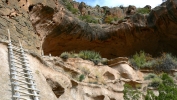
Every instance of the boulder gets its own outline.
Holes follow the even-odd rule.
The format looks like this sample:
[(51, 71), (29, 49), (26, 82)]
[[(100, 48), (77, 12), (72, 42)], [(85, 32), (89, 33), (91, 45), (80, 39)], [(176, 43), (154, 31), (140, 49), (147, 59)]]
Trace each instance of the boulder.
[(136, 7), (132, 5), (129, 5), (127, 10), (126, 13), (128, 15), (132, 15), (136, 13)]
[(120, 64), (110, 67), (118, 71), (120, 74), (122, 78), (129, 79), (134, 81), (139, 80), (143, 80), (143, 78), (141, 74), (143, 73), (138, 73), (140, 72), (136, 71), (131, 67), (127, 64)]

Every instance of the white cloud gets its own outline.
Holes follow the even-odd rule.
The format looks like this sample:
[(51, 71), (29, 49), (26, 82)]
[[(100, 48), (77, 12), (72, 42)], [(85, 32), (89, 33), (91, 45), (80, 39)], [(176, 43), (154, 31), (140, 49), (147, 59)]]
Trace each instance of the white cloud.
[(162, 3), (162, 0), (75, 0), (78, 1), (82, 1), (88, 4), (89, 5), (94, 6), (98, 4), (98, 5), (102, 6), (106, 6), (113, 7), (121, 5), (126, 6), (131, 5), (135, 5), (137, 7), (143, 7), (147, 5), (149, 5), (153, 8), (157, 6)]

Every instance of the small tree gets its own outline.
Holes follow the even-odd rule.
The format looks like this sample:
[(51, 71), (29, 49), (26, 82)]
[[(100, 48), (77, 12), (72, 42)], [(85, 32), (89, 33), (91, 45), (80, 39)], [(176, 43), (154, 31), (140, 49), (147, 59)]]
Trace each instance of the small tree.
[(161, 80), (162, 78), (162, 83), (160, 84), (158, 89), (159, 91), (159, 95), (156, 100), (177, 100), (177, 86), (174, 82), (173, 80), (168, 74), (164, 73), (165, 74), (162, 74)]

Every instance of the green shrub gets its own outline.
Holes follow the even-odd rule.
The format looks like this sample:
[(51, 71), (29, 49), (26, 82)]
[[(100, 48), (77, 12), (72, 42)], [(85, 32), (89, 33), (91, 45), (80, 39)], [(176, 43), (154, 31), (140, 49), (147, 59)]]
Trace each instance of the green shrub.
[(67, 0), (62, 0), (63, 2), (67, 2)]
[(112, 23), (110, 22), (114, 21), (122, 20), (124, 18), (120, 18), (116, 16), (110, 15), (109, 15), (105, 17), (104, 22), (107, 23)]
[(98, 19), (97, 21), (93, 16), (89, 15), (82, 15), (84, 16), (79, 16), (79, 19), (85, 21), (89, 23), (98, 23)]
[(134, 54), (132, 58), (129, 59), (131, 60), (129, 60), (132, 65), (135, 69), (146, 68), (150, 68), (150, 69), (156, 66), (157, 60), (153, 58), (148, 54), (147, 54), (142, 51), (138, 52), (140, 53), (136, 53), (135, 56)]
[[(160, 79), (160, 81), (155, 81), (155, 83), (154, 83), (157, 88), (158, 86), (158, 90), (159, 94), (158, 96), (155, 96), (153, 92), (150, 90), (147, 91), (147, 95), (145, 96), (145, 100), (177, 100), (177, 86), (174, 82), (173, 78), (167, 74), (165, 73), (164, 73), (159, 77)], [(157, 82), (159, 82), (158, 84), (157, 86)]]
[(162, 72), (160, 71), (168, 72), (173, 69), (177, 68), (177, 62), (176, 58), (172, 56), (173, 55), (166, 53), (168, 54), (163, 53), (165, 54), (162, 54), (162, 57), (158, 59), (158, 61), (156, 65), (156, 70)]
[(111, 16), (107, 16), (104, 21), (106, 22), (104, 23), (111, 23), (114, 19), (115, 18)]
[[(102, 61), (102, 58), (98, 52), (85, 50), (84, 51), (80, 51), (79, 54), (75, 53), (74, 51), (68, 52), (63, 52), (60, 56), (61, 58), (67, 60), (65, 59), (71, 58), (75, 58), (79, 57), (86, 60), (90, 60), (90, 61), (94, 62), (95, 66), (96, 65)], [(106, 64), (106, 61), (105, 62)]]
[(147, 61), (141, 66), (139, 67), (142, 68), (153, 68), (157, 62), (155, 59), (153, 60)]
[(174, 82), (174, 81), (168, 74), (164, 73), (163, 75), (162, 73), (161, 80), (162, 78), (162, 83), (160, 84), (158, 89), (159, 91), (159, 95), (156, 100), (177, 100), (177, 86)]
[(153, 87), (157, 88), (161, 82), (160, 76), (159, 78), (156, 74), (152, 73), (149, 73), (148, 75), (144, 77), (144, 80), (151, 80), (151, 81), (148, 85), (149, 87)]
[(147, 8), (137, 8), (137, 13), (146, 14), (147, 14), (151, 11)]
[(72, 52), (68, 52), (70, 53), (70, 57), (73, 58), (77, 58), (78, 56), (77, 52), (76, 54), (75, 51), (70, 51)]
[(153, 73), (149, 73), (148, 75), (144, 77), (144, 80), (149, 80), (159, 77), (157, 75)]
[(135, 89), (131, 86), (128, 84), (124, 84), (124, 91), (123, 89), (124, 97), (123, 95), (124, 99), (125, 100), (139, 100), (140, 96), (141, 96), (141, 92), (136, 89)]
[(135, 56), (134, 54), (131, 60), (130, 58), (130, 62), (136, 70), (137, 69), (138, 69), (146, 63), (146, 57), (144, 52), (143, 51), (139, 51), (141, 52), (135, 54)]
[(79, 81), (82, 82), (85, 78), (84, 74), (81, 74), (79, 77)]
[(162, 80), (158, 77), (153, 78), (152, 80), (148, 86), (150, 87), (159, 88), (157, 87), (161, 84)]
[(66, 60), (67, 59), (70, 57), (70, 53), (68, 52), (65, 52), (61, 53), (60, 57)]
[(73, 14), (77, 14), (78, 13), (78, 9), (75, 9), (71, 3), (67, 2), (66, 5), (67, 9), (73, 13)]
[(157, 98), (154, 94), (152, 90), (147, 90), (147, 93), (145, 97), (145, 100), (157, 100)]
[(79, 55), (80, 58), (84, 58), (83, 59), (92, 61), (96, 64), (97, 64), (101, 61), (101, 57), (99, 53), (98, 52), (85, 50), (86, 51), (80, 51), (78, 55)]

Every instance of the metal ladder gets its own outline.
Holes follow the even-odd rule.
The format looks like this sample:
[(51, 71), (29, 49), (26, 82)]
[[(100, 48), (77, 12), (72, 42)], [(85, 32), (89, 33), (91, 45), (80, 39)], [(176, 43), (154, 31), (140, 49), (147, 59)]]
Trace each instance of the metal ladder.
[(32, 71), (30, 69), (27, 57), (25, 54), (24, 49), (23, 50), (22, 46), (20, 42), (20, 47), (19, 47), (12, 45), (10, 38), (10, 34), (8, 30), (9, 36), (9, 41), (8, 46), (9, 56), (10, 72), (10, 77), (11, 81), (12, 91), (13, 97), (12, 95), (12, 100), (39, 100), (39, 90), (36, 89), (36, 84), (35, 86), (34, 80), (32, 75)]

